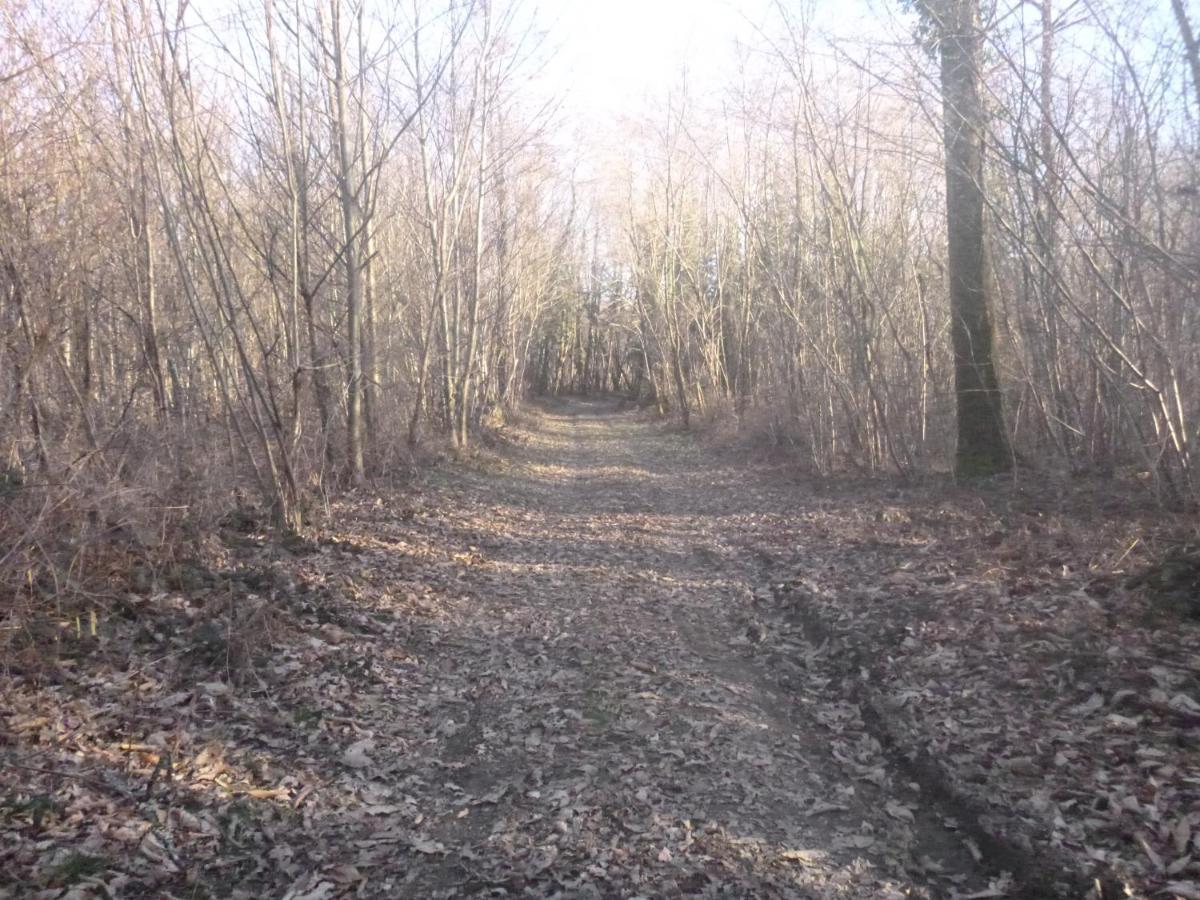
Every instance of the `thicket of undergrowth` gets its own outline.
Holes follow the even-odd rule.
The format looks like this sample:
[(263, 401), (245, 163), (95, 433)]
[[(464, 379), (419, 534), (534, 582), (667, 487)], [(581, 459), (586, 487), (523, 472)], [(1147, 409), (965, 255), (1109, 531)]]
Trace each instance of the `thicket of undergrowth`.
[[(691, 426), (706, 423), (782, 449), (813, 471), (918, 474), (949, 469), (964, 393), (956, 389), (947, 222), (945, 116), (937, 57), (953, 33), (901, 10), (867, 62), (813, 25), (816, 12), (777, 10), (737, 87), (708, 98), (676, 94), (655, 117), (621, 125), (622, 157), (583, 185), (554, 131), (553, 106), (532, 102), (541, 57), (516, 3), (447, 3), (433, 16), (350, 2), (283, 8), (279, 3), (209, 22), (192, 6), (121, 1), (69, 10), (18, 2), (0, 25), (0, 572), (12, 641), (30, 609), (60, 624), (129, 590), (151, 589), (223, 529), (301, 534), (319, 520), (332, 492), (409, 472), (426, 441), (463, 448), (509, 415), (526, 392), (611, 392)], [(1019, 468), (1125, 477), (1176, 508), (1196, 502), (1195, 447), (1200, 437), (1200, 233), (1197, 53), (1186, 10), (1094, 2), (1076, 17), (1048, 2), (978, 8), (981, 173), (994, 359), (1008, 445)]]

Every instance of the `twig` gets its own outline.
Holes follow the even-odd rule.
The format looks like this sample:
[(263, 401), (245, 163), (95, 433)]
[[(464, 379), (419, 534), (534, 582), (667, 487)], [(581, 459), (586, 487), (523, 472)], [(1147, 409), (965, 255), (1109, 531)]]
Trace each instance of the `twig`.
[(31, 766), (15, 763), (4, 763), (7, 768), (71, 779), (94, 786), (101, 789), (114, 791), (129, 800), (136, 803), (137, 799), (127, 790), (119, 786), (87, 774), (66, 772), (66, 771)]

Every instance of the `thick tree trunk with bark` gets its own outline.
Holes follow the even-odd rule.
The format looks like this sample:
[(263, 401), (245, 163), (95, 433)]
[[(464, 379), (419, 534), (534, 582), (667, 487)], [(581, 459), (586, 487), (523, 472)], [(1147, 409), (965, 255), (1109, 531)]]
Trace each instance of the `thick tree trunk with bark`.
[(1189, 67), (1197, 106), (1197, 112), (1200, 113), (1200, 44), (1188, 16), (1186, 7), (1183, 0), (1171, 0), (1172, 7), (1184, 46), (1184, 50)]
[(1007, 470), (1011, 461), (994, 358), (991, 287), (984, 212), (983, 139), (987, 119), (980, 95), (981, 32), (978, 0), (947, 0), (931, 5), (937, 20), (943, 97), (950, 307), (957, 407), (956, 473), (962, 476), (983, 476)]

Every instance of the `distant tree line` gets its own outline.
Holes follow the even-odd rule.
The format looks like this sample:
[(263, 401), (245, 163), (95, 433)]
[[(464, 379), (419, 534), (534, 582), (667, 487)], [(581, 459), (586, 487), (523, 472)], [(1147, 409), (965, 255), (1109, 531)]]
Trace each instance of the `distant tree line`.
[(982, 8), (973, 0), (918, 0), (895, 41), (838, 48), (814, 36), (805, 13), (780, 3), (784, 28), (759, 76), (729, 95), (718, 112), (682, 92), (641, 133), (636, 159), (608, 207), (616, 236), (586, 269), (577, 303), (543, 329), (535, 383), (555, 389), (632, 391), (683, 421), (724, 411), (793, 448), (817, 469), (918, 470), (955, 463), (962, 474), (987, 474), (1022, 460), (1097, 472), (1142, 471), (1165, 496), (1191, 496), (1200, 399), (1200, 72), (1194, 28), (1183, 4), (1003, 2)]

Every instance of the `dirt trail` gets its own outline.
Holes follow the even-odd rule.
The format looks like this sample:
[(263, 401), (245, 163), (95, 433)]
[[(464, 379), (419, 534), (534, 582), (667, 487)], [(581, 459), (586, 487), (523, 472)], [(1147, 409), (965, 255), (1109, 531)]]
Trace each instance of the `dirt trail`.
[(244, 538), (237, 568), (188, 588), (165, 589), (65, 646), (76, 655), (49, 673), (0, 672), (0, 898), (168, 897), (321, 900), (337, 897), (744, 898), (996, 896), (947, 812), (889, 763), (834, 652), (776, 601), (770, 582), (803, 566), (847, 567), (852, 552), (808, 515), (822, 503), (771, 471), (714, 456), (685, 436), (604, 403), (576, 401), (532, 410), (499, 448), (426, 470), (398, 492), (346, 496), (316, 541), (285, 547), (265, 536)]
[[(1155, 513), (1105, 526), (1108, 494), (1047, 496), (1046, 488), (799, 478), (794, 471), (723, 455), (609, 402), (572, 401), (532, 409), (498, 446), (419, 471), (412, 483), (344, 496), (311, 540), (281, 543), (266, 533), (228, 532), (210, 564), (176, 572), (60, 637), (58, 665), (0, 670), (0, 898), (168, 897), (317, 900), (339, 897), (754, 897), (1083, 897), (1102, 876), (1104, 896), (1199, 895), (1193, 854), (1200, 649), (1193, 630), (1155, 628), (1148, 603), (1119, 586), (1120, 564)], [(1129, 894), (1113, 876), (1151, 887)]]
[[(436, 663), (441, 675), (430, 678), (443, 699), (423, 709), (429, 735), (422, 748), (424, 766), (408, 758), (409, 794), (421, 808), (417, 854), (389, 884), (407, 896), (616, 896), (858, 897), (943, 896), (981, 884), (968, 852), (888, 765), (877, 743), (863, 732), (856, 707), (803, 665), (810, 648), (801, 637), (775, 636), (765, 657), (754, 609), (764, 598), (764, 564), (783, 537), (793, 500), (715, 464), (692, 440), (618, 411), (611, 403), (575, 401), (540, 412), (491, 466), (445, 468), (425, 486), (425, 499), (437, 510), (443, 555), (456, 562), (454, 611), (412, 636), (414, 653)], [(406, 547), (419, 539), (420, 525), (396, 522), (382, 509), (371, 529), (388, 531)]]

